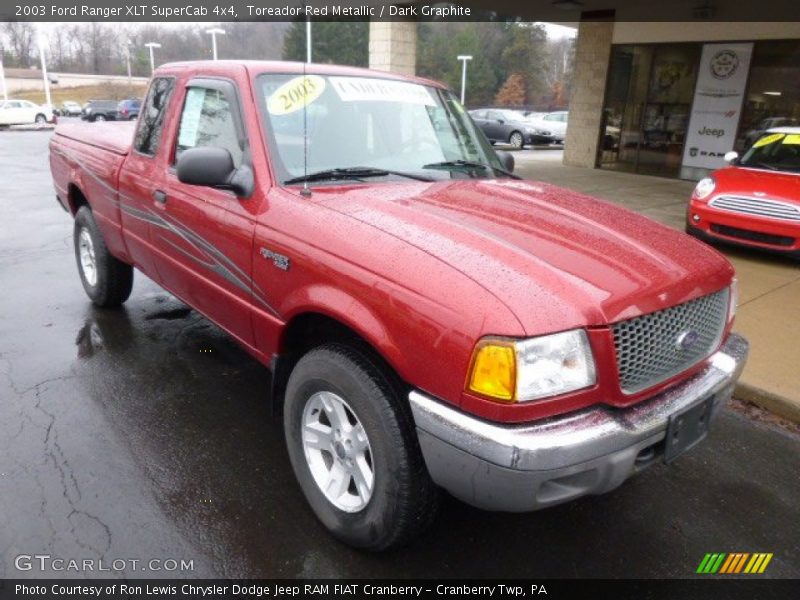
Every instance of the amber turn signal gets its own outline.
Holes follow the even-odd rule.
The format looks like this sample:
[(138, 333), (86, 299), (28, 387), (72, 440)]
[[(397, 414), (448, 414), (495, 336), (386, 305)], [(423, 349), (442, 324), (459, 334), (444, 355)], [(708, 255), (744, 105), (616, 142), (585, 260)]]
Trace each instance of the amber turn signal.
[(516, 357), (513, 342), (500, 340), (485, 340), (476, 346), (472, 359), (467, 386), (470, 391), (502, 401), (514, 402), (516, 383)]

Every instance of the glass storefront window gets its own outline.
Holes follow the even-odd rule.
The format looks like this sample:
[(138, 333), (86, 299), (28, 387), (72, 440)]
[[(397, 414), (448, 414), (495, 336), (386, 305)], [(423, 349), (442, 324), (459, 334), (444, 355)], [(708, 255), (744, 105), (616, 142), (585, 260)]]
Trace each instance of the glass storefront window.
[(603, 118), (598, 166), (610, 169), (675, 177), (679, 171), (697, 74), (701, 45), (692, 43), (647, 45), (622, 45), (613, 47)]
[(800, 126), (800, 43), (794, 39), (786, 41), (760, 41), (755, 44), (746, 96), (736, 142), (735, 149), (741, 153), (745, 151), (767, 130), (773, 127), (792, 126)]

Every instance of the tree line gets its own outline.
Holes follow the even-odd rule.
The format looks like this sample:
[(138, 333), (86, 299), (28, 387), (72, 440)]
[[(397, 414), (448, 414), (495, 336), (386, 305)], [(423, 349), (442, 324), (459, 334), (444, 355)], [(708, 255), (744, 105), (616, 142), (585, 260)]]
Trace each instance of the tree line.
[[(461, 84), (461, 64), (456, 57), (464, 54), (474, 56), (468, 66), (466, 104), (471, 107), (491, 105), (553, 110), (567, 107), (574, 59), (574, 46), (572, 38), (548, 39), (544, 28), (538, 24), (505, 21), (462, 22), (423, 22), (418, 24), (417, 55), (416, 71), (418, 75), (443, 82), (458, 92)], [(369, 62), (368, 50), (369, 24), (361, 22), (325, 22), (313, 24), (312, 53), (314, 61), (367, 67)], [(306, 52), (305, 22), (293, 22), (285, 35), (283, 57), (290, 60), (303, 60)]]
[[(421, 76), (441, 81), (459, 92), (461, 83), (461, 63), (455, 58), (462, 54), (473, 55), (468, 67), (466, 103), (469, 107), (489, 105), (522, 107), (551, 110), (565, 107), (569, 96), (574, 51), (572, 39), (548, 39), (543, 27), (535, 23), (497, 21), (456, 23), (446, 22), (424, 22), (418, 24), (417, 72)], [(210, 38), (204, 31), (214, 24), (169, 27), (161, 25), (93, 23), (63, 24), (48, 31), (48, 66), (54, 71), (120, 75), (126, 73), (126, 51), (130, 52), (131, 69), (134, 76), (149, 76), (150, 70), (149, 53), (144, 43), (159, 42), (162, 47), (156, 50), (156, 63), (212, 58)], [(305, 22), (292, 22), (228, 22), (221, 24), (227, 33), (217, 38), (219, 58), (305, 60)], [(354, 21), (313, 22), (312, 50), (314, 62), (368, 66), (369, 23)], [(39, 64), (35, 28), (28, 22), (8, 22), (0, 26), (0, 54), (6, 67), (30, 67)]]

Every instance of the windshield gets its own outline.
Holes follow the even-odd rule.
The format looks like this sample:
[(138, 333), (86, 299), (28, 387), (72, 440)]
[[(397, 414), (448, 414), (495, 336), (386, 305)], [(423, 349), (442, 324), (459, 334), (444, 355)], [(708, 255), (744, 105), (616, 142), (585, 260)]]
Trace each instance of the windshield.
[[(502, 165), (491, 147), (452, 94), (438, 88), (409, 82), (375, 78), (287, 74), (264, 74), (259, 77), (257, 85), (268, 139), (279, 178), (283, 182), (330, 170), (364, 174), (366, 169), (381, 170), (380, 175), (390, 180), (399, 177), (412, 177), (431, 180), (471, 177), (494, 177)], [(468, 169), (458, 162), (485, 164), (487, 168)]]
[(738, 162), (740, 166), (764, 169), (795, 172), (800, 172), (800, 134), (768, 133), (757, 140)]

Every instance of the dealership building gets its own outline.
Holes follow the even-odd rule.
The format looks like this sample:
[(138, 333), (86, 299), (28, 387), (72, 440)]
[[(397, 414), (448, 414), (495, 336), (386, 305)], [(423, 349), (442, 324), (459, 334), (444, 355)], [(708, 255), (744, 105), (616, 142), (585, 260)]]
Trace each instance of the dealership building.
[[(618, 0), (563, 0), (527, 7), (515, 0), (474, 1), (464, 3), (539, 21), (557, 22), (577, 27), (575, 62), (564, 161), (568, 165), (697, 180), (710, 170), (724, 165), (723, 155), (730, 150), (742, 151), (767, 127), (800, 124), (800, 21), (749, 22), (742, 20), (748, 16), (735, 8), (718, 9), (708, 0), (662, 0), (658, 4)], [(414, 23), (373, 21), (370, 32), (370, 67), (413, 74), (415, 61), (416, 31)], [(786, 5), (797, 20), (796, 3), (764, 0), (750, 5), (749, 10), (759, 10), (766, 16), (778, 15)]]

